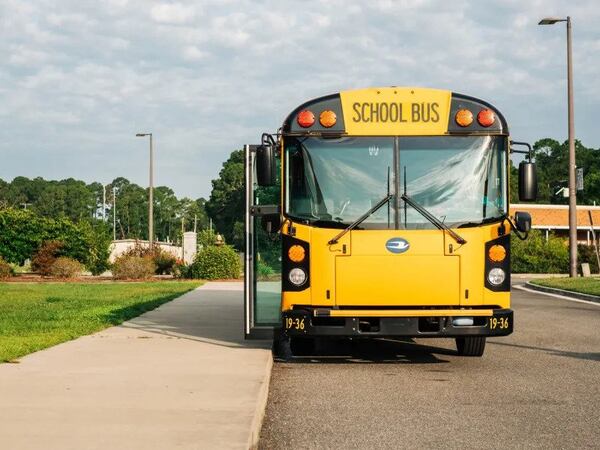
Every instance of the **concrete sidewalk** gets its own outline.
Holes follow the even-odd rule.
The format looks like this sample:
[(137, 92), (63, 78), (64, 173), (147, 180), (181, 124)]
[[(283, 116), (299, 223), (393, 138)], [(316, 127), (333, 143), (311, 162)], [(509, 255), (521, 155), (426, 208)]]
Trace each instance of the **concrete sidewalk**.
[(272, 360), (269, 342), (243, 341), (243, 304), (241, 283), (208, 283), (202, 287), (124, 324), (23, 357), (20, 364), (0, 364), (0, 449), (93, 449), (248, 448), (256, 443), (266, 401)]

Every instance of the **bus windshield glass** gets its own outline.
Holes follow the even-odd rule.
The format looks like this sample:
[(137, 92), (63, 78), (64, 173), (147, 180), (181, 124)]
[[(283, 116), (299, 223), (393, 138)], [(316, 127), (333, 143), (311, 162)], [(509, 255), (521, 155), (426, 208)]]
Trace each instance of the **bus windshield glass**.
[(289, 217), (318, 226), (342, 228), (358, 219), (384, 198), (391, 194), (391, 200), (371, 214), (357, 229), (430, 229), (435, 226), (425, 217), (400, 198), (405, 194), (448, 226), (470, 226), (501, 218), (506, 212), (506, 157), (504, 147), (505, 138), (501, 136), (443, 136), (437, 137), (347, 137), (334, 139), (314, 137), (289, 137), (285, 139), (286, 200), (285, 211)]

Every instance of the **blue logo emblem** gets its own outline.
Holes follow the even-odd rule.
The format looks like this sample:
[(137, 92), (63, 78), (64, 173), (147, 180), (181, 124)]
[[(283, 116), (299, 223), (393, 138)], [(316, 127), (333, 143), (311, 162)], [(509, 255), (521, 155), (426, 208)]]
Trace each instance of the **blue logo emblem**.
[(386, 243), (386, 249), (391, 252), (397, 254), (406, 252), (410, 246), (409, 242), (402, 238), (390, 238)]

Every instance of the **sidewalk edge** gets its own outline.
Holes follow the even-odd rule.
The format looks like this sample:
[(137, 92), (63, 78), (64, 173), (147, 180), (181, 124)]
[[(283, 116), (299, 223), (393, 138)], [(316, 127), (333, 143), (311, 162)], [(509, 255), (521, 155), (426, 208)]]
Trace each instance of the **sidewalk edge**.
[(251, 424), (250, 433), (247, 444), (247, 449), (254, 449), (258, 448), (259, 439), (263, 421), (265, 415), (268, 397), (271, 375), (273, 364), (273, 357), (271, 352), (269, 351), (265, 373), (265, 375), (262, 381), (257, 400), (253, 418)]
[(542, 292), (561, 295), (567, 297), (591, 302), (600, 304), (600, 297), (598, 296), (571, 291), (555, 288), (543, 286), (528, 282), (524, 285), (530, 289)]

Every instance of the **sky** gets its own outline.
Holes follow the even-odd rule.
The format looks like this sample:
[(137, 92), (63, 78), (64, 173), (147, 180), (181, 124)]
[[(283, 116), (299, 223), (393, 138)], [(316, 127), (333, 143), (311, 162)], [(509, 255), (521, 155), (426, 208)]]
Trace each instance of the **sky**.
[(134, 137), (137, 132), (153, 132), (155, 145), (155, 185), (169, 185), (178, 196), (209, 198), (212, 182), (231, 151), (259, 141), (262, 132), (275, 132), (290, 111), (308, 99), (344, 90), (376, 86), (417, 86), (446, 89), (485, 99), (496, 106), (507, 118), (513, 139), (533, 142), (546, 136), (562, 141), (567, 138), (565, 24), (537, 26), (542, 16), (572, 16), (576, 137), (589, 147), (600, 148), (597, 116), (600, 112), (600, 4), (595, 0), (584, 1), (532, 0), (474, 1), (392, 0), (214, 1), (84, 0), (0, 0), (0, 178), (9, 181), (18, 176), (58, 179), (72, 178), (108, 183), (120, 175), (146, 187), (148, 182), (148, 140)]

